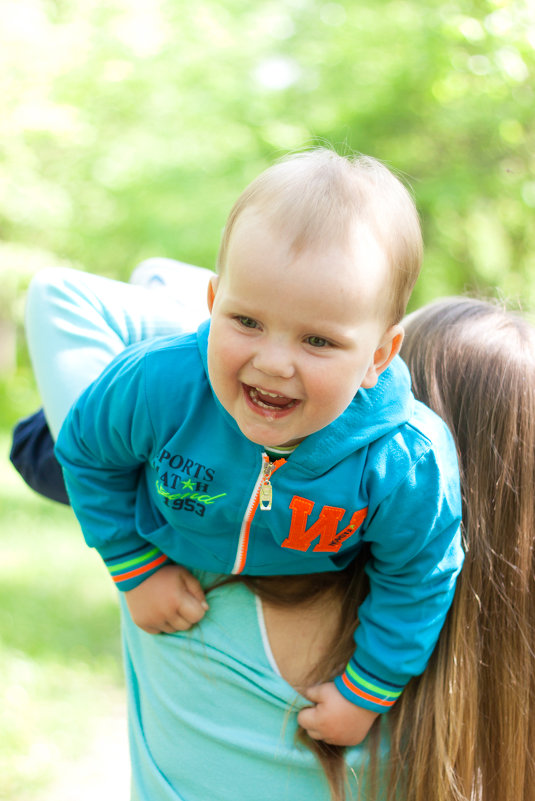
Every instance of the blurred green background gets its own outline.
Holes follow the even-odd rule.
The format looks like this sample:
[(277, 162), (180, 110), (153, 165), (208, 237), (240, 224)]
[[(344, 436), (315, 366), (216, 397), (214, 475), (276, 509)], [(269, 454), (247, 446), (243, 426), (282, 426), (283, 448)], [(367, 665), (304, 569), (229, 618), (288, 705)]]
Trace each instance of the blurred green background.
[[(0, 632), (3, 670), (26, 679), (12, 683), (13, 716), (0, 708), (0, 724), (9, 734), (0, 771), (0, 798), (38, 798), (86, 737), (92, 713), (104, 688), (121, 686), (115, 603), (100, 567), (84, 549), (68, 511), (36, 498), (22, 484), (7, 463), (9, 429), (17, 418), (39, 404), (25, 349), (22, 325), (25, 290), (32, 275), (45, 265), (69, 265), (124, 279), (140, 259), (158, 254), (213, 267), (224, 220), (236, 196), (255, 175), (285, 152), (328, 141), (342, 152), (359, 151), (381, 158), (412, 186), (423, 222), (426, 251), (424, 272), (413, 297), (412, 307), (441, 295), (473, 290), (512, 298), (528, 309), (535, 307), (535, 13), (533, 0), (460, 0), (453, 2), (402, 0), (286, 0), (282, 2), (231, 0), (0, 0), (0, 430), (2, 434), (0, 514), (5, 557), (1, 568)], [(23, 779), (30, 763), (35, 767), (32, 783)], [(61, 700), (64, 687), (70, 688), (69, 703)]]

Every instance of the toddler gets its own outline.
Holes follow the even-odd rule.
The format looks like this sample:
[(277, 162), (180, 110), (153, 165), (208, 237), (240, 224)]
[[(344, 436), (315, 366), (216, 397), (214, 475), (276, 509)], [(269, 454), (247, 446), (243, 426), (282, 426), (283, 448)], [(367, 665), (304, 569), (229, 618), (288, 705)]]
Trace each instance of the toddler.
[(326, 149), (294, 155), (265, 171), (241, 194), (228, 219), (207, 297), (211, 316), (195, 333), (148, 340), (127, 348), (76, 401), (59, 434), (56, 453), (62, 465), (69, 496), (88, 544), (98, 549), (119, 589), (124, 591), (133, 620), (148, 632), (174, 632), (198, 622), (208, 607), (201, 587), (189, 569), (257, 575), (311, 573), (341, 569), (364, 552), (371, 591), (359, 610), (354, 656), (341, 676), (306, 692), (314, 706), (300, 712), (299, 721), (312, 737), (343, 746), (363, 740), (377, 714), (390, 709), (411, 677), (424, 671), (451, 602), (461, 562), (459, 480), (455, 448), (444, 422), (412, 396), (408, 371), (397, 355), (403, 338), (402, 317), (421, 264), (422, 248), (417, 212), (407, 190), (384, 166), (369, 158), (345, 159)]

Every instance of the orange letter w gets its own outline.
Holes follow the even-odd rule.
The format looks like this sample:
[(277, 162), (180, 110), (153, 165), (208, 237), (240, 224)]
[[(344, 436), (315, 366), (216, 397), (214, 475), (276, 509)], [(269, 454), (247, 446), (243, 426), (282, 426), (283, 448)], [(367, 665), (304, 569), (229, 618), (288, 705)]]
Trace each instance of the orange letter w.
[(349, 525), (337, 533), (337, 525), (344, 515), (346, 510), (338, 507), (324, 506), (316, 522), (306, 529), (307, 519), (314, 506), (314, 502), (294, 495), (288, 507), (292, 510), (292, 517), (289, 535), (282, 543), (282, 547), (289, 548), (300, 551), (306, 551), (314, 540), (319, 537), (319, 541), (314, 548), (314, 552), (337, 552), (344, 541), (356, 531), (366, 517), (367, 507), (353, 513)]

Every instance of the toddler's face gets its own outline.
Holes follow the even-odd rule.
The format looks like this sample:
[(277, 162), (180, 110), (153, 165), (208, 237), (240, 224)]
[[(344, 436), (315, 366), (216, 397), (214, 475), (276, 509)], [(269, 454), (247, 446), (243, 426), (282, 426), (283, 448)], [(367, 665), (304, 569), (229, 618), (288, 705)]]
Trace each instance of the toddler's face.
[(334, 244), (291, 254), (288, 240), (264, 222), (258, 213), (246, 209), (235, 223), (222, 276), (214, 280), (215, 294), (208, 350), (209, 375), (215, 394), (249, 440), (268, 447), (296, 444), (312, 433), (328, 425), (344, 411), (360, 387), (372, 387), (401, 342), (402, 330), (398, 325), (386, 329), (384, 310), (390, 287), (389, 267), (382, 251), (367, 227), (355, 228), (350, 245), (341, 247)]

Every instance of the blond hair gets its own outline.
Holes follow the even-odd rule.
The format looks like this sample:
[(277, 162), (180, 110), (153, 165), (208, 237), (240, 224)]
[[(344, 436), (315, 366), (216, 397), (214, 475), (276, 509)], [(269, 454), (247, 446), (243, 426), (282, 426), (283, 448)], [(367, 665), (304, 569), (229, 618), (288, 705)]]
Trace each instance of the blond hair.
[(224, 272), (230, 238), (236, 221), (246, 208), (260, 212), (270, 224), (290, 239), (294, 251), (298, 252), (307, 247), (316, 247), (338, 241), (345, 242), (357, 223), (367, 225), (385, 253), (391, 270), (392, 282), (387, 316), (389, 325), (401, 320), (421, 266), (423, 249), (419, 218), (411, 195), (399, 179), (378, 160), (366, 156), (344, 157), (327, 148), (317, 148), (288, 156), (261, 173), (241, 194), (231, 211), (224, 230), (217, 261), (218, 273)]

